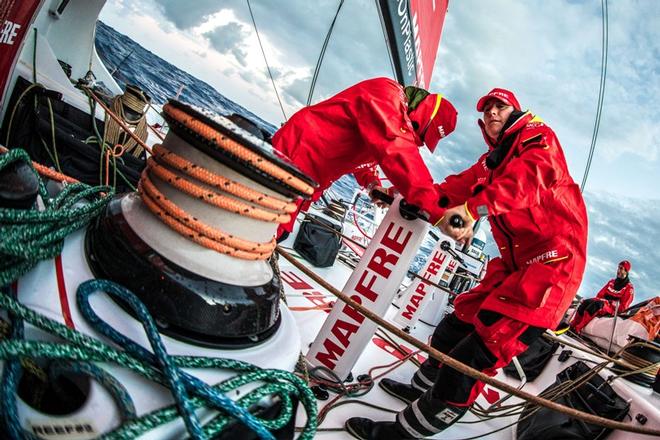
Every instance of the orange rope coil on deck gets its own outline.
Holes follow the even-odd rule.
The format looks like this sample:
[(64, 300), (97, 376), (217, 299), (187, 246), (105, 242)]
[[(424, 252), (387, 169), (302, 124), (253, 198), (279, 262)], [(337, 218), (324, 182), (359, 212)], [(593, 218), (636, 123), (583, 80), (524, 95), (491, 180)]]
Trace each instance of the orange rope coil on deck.
[(258, 169), (263, 172), (285, 183), (306, 195), (310, 195), (315, 191), (312, 186), (256, 153), (225, 135), (209, 125), (189, 115), (184, 111), (177, 108), (168, 103), (163, 107), (163, 111), (192, 131), (206, 139), (214, 142), (217, 147), (228, 152)]

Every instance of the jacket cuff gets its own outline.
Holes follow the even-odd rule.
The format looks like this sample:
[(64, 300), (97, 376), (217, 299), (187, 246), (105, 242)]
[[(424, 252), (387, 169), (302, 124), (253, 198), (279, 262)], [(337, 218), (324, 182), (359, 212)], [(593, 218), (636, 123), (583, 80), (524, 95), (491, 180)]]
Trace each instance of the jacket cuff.
[(483, 192), (466, 201), (464, 206), (467, 213), (474, 221), (480, 217), (486, 216), (489, 214), (489, 210), (487, 202), (483, 196)]
[(444, 218), (444, 214), (446, 210), (442, 208), (438, 208), (429, 213), (429, 218), (428, 220), (431, 225), (436, 226), (438, 225), (440, 221)]

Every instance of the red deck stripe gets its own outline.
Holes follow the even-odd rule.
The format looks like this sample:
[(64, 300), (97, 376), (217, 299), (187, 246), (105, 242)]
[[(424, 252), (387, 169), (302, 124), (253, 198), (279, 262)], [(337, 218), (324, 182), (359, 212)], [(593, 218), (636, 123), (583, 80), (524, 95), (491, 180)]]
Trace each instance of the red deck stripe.
[(55, 263), (57, 280), (59, 297), (61, 306), (62, 315), (64, 319), (66, 325), (70, 328), (75, 329), (74, 323), (73, 323), (70, 310), (64, 277), (62, 264), (61, 255), (55, 256)]

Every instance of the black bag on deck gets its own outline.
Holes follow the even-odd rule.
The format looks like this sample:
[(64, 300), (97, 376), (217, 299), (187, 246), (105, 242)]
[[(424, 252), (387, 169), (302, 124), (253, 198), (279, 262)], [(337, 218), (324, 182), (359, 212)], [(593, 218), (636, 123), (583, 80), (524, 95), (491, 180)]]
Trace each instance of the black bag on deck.
[[(96, 119), (89, 114), (63, 101), (58, 93), (39, 87), (32, 88), (19, 102), (19, 97), (31, 84), (19, 77), (10, 99), (8, 110), (0, 130), (0, 137), (3, 141), (9, 136), (6, 148), (21, 148), (27, 151), (32, 159), (48, 167), (55, 166), (53, 150), (56, 150), (58, 162), (63, 173), (90, 185), (99, 185), (104, 183), (99, 179), (100, 169), (105, 158), (101, 153), (98, 143), (85, 143), (90, 138), (97, 139), (97, 131), (101, 139), (103, 135), (104, 121)], [(145, 166), (146, 155), (143, 151), (139, 158), (127, 153), (117, 159), (117, 168), (116, 187), (117, 193), (131, 191), (131, 185), (136, 188), (141, 172)], [(112, 175), (110, 181), (114, 180)]]
[[(540, 409), (530, 416), (531, 407), (527, 406), (521, 415), (517, 427), (517, 440), (530, 440), (603, 439), (612, 430), (584, 422), (570, 417), (564, 414), (544, 408)], [(560, 404), (616, 421), (622, 421), (628, 413), (630, 405), (619, 396), (599, 375), (595, 375), (580, 387), (574, 388), (554, 401)], [(584, 362), (579, 361), (558, 373), (556, 382), (550, 387), (543, 393), (569, 381), (575, 380), (592, 370)]]
[(309, 215), (301, 224), (299, 231), (294, 242), (293, 247), (301, 256), (316, 267), (327, 267), (333, 264), (340, 248), (341, 244), (341, 238), (331, 230), (341, 232), (341, 227), (323, 218), (317, 216)]
[[(522, 367), (528, 381), (533, 381), (539, 376), (559, 346), (559, 342), (551, 342), (543, 337), (537, 337), (532, 343), (523, 353), (517, 356), (518, 360)], [(511, 378), (521, 379), (519, 376), (514, 364), (512, 362), (503, 369), (504, 373)]]

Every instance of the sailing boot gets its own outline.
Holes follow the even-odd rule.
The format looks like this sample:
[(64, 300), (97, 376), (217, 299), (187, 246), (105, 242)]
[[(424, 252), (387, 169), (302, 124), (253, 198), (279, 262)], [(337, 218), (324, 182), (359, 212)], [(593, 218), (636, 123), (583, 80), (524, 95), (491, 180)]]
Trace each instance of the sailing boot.
[(413, 439), (406, 432), (401, 429), (399, 424), (395, 422), (376, 422), (368, 418), (356, 417), (351, 417), (345, 423), (345, 430), (354, 437), (363, 440), (402, 440)]
[(433, 397), (431, 389), (419, 399), (411, 403), (402, 411), (397, 414), (396, 419), (396, 423), (394, 427), (404, 432), (405, 438), (422, 438), (431, 436), (447, 429), (462, 417), (468, 410), (470, 406), (458, 406), (444, 402)]
[(384, 378), (379, 383), (380, 388), (392, 396), (408, 404), (418, 399), (418, 398), (425, 392), (411, 385), (402, 383), (388, 378)]
[(439, 367), (436, 361), (431, 359), (425, 361), (420, 367), (411, 379), (410, 385), (385, 378), (380, 381), (379, 385), (384, 391), (408, 404), (416, 400), (427, 390), (432, 387), (439, 373)]

